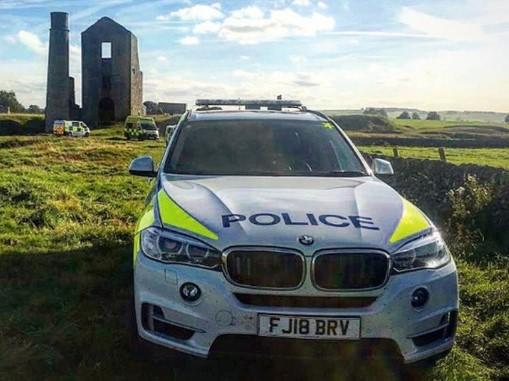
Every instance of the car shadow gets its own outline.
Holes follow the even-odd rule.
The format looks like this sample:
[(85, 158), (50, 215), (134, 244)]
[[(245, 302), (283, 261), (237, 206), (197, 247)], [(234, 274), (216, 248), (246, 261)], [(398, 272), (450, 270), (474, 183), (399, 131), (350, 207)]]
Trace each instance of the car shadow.
[(397, 366), (389, 361), (360, 359), (354, 361), (338, 358), (337, 362), (324, 361), (318, 358), (313, 360), (249, 359), (222, 357), (206, 360), (187, 358), (177, 363), (165, 359), (164, 355), (157, 358), (141, 356), (130, 348), (129, 330), (126, 317), (128, 302), (132, 292), (132, 250), (130, 246), (110, 247), (95, 246), (86, 249), (32, 254), (11, 252), (0, 254), (0, 379), (31, 379), (35, 373), (42, 379), (62, 380), (73, 379), (81, 380), (98, 379), (139, 380), (243, 380), (279, 380), (283, 379), (302, 380), (395, 380), (402, 379)]

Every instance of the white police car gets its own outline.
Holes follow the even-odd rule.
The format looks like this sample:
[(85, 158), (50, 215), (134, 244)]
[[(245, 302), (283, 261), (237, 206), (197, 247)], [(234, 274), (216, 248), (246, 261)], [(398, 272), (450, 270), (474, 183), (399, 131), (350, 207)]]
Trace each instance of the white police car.
[(458, 289), (455, 263), (435, 226), (420, 210), (375, 176), (393, 174), (390, 163), (375, 158), (371, 169), (344, 132), (328, 116), (303, 108), (298, 101), (257, 101), (201, 100), (196, 105), (246, 106), (246, 110), (190, 111), (182, 118), (174, 132), (158, 170), (150, 157), (139, 157), (131, 163), (130, 174), (156, 178), (145, 209), (137, 225), (134, 242), (134, 304), (135, 328), (141, 340), (200, 357), (227, 352), (295, 355), (339, 357), (346, 353), (372, 357), (391, 355), (403, 363), (412, 363), (446, 354), (453, 346), (458, 308)]

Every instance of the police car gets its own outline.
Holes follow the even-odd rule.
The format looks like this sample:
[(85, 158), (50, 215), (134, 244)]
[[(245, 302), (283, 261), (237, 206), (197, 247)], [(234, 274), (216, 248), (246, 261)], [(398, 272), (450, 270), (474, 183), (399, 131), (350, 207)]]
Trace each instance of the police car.
[[(132, 160), (130, 174), (155, 178), (145, 209), (136, 226), (133, 259), (134, 271), (133, 328), (141, 343), (151, 343), (202, 358), (230, 352), (249, 354), (305, 356), (324, 358), (326, 353), (337, 359), (347, 354), (363, 357), (389, 356), (404, 364), (433, 360), (447, 353), (453, 345), (458, 313), (458, 283), (455, 263), (438, 230), (424, 213), (377, 177), (394, 173), (389, 162), (375, 158), (370, 167), (347, 136), (334, 121), (322, 113), (305, 109), (298, 101), (199, 100), (196, 104), (206, 111), (189, 111), (176, 126), (159, 168), (148, 155)], [(236, 110), (207, 111), (210, 105), (236, 106)]]

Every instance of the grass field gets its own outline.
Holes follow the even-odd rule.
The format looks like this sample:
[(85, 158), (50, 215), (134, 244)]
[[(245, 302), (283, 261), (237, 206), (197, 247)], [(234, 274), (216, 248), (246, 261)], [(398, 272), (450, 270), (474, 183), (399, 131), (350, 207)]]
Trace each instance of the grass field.
[[(446, 148), (445, 150), (447, 161), (454, 164), (470, 164), (483, 165), (501, 168), (509, 169), (509, 149), (489, 149), (485, 148), (473, 149), (451, 148)], [(439, 156), (438, 149), (433, 147), (398, 147), (399, 156), (405, 158), (427, 159), (434, 160), (439, 160)], [(364, 152), (370, 154), (381, 154), (387, 156), (393, 156), (393, 147), (371, 146), (360, 146), (359, 149)]]
[(44, 118), (44, 114), (36, 114), (18, 113), (14, 113), (8, 114), (4, 113), (0, 113), (0, 120), (13, 120), (17, 121), (21, 123), (24, 123), (30, 120), (36, 119), (37, 120), (43, 120)]
[[(128, 352), (124, 310), (130, 288), (131, 235), (136, 218), (142, 210), (144, 198), (150, 186), (146, 180), (129, 176), (127, 170), (128, 163), (138, 155), (150, 154), (158, 161), (163, 152), (163, 142), (125, 142), (118, 128), (95, 131), (90, 139), (58, 138), (50, 136), (0, 137), (0, 380), (114, 380), (173, 380), (174, 372), (167, 364), (137, 357)], [(462, 306), (458, 343), (453, 352), (441, 362), (429, 379), (450, 381), (508, 379), (509, 373), (506, 354), (509, 348), (509, 318), (507, 311), (509, 300), (509, 276), (506, 265), (495, 262), (475, 264), (459, 257)], [(306, 368), (292, 377), (288, 376), (289, 369), (275, 369), (277, 378), (320, 378), (316, 374), (324, 369), (315, 363), (314, 367)], [(335, 380), (346, 380), (349, 363), (320, 376)], [(363, 364), (350, 369), (355, 373), (371, 372), (371, 379), (385, 379), (380, 371)], [(223, 363), (215, 370), (198, 379), (225, 379), (221, 373), (234, 366)], [(241, 368), (236, 380), (259, 379), (247, 368)]]
[(410, 127), (417, 130), (424, 129), (440, 129), (457, 126), (489, 126), (508, 127), (508, 125), (503, 123), (493, 123), (472, 121), (430, 120), (420, 120), (398, 119), (390, 119), (396, 126), (403, 127)]
[[(463, 123), (465, 121), (472, 122), (477, 124), (481, 123), (498, 124), (503, 123), (507, 114), (498, 112), (461, 111), (438, 111), (442, 119), (457, 124)], [(324, 110), (324, 112), (330, 115), (363, 115), (363, 109), (344, 109), (342, 110)], [(414, 110), (405, 109), (393, 110), (386, 110), (390, 119), (395, 119), (404, 111), (408, 111), (411, 115)], [(427, 115), (426, 111), (419, 110), (418, 113), (422, 121), (425, 120)]]

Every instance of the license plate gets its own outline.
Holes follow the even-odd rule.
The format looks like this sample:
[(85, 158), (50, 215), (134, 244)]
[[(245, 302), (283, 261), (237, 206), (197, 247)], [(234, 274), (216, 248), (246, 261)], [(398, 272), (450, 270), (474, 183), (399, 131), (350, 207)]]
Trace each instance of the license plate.
[(332, 339), (336, 340), (347, 339), (360, 339), (360, 318), (311, 317), (274, 315), (262, 315), (259, 315), (259, 328), (258, 332), (260, 336), (283, 337), (288, 337), (308, 339)]

